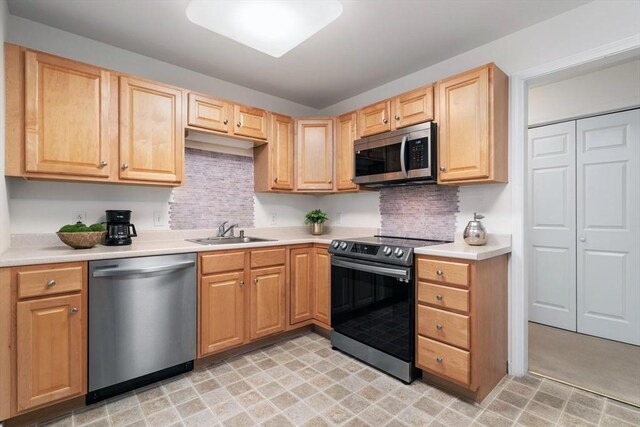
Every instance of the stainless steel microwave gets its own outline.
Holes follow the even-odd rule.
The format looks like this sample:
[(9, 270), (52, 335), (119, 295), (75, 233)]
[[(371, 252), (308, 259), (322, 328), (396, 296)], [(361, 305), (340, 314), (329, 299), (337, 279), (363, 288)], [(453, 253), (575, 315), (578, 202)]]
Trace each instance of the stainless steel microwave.
[(355, 152), (355, 174), (354, 183), (361, 185), (371, 187), (424, 184), (437, 183), (437, 162), (436, 125), (433, 121), (397, 130), (356, 140), (354, 144)]

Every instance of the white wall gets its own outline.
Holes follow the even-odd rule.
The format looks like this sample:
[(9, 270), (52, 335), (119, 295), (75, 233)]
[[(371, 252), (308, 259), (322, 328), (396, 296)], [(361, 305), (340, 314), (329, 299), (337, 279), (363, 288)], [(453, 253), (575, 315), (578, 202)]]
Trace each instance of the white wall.
[[(418, 71), (321, 110), (320, 115), (337, 115), (417, 87), (489, 62), (494, 62), (508, 75), (573, 55), (610, 43), (640, 34), (638, 19), (640, 15), (640, 3), (636, 0), (596, 0), (585, 5), (552, 18), (424, 69)], [(457, 230), (462, 231), (475, 211), (482, 211), (488, 218), (483, 221), (490, 233), (511, 233), (511, 190), (509, 185), (487, 184), (487, 185), (460, 186), (460, 212), (457, 218)]]
[(559, 81), (529, 88), (528, 102), (528, 125), (533, 125), (568, 119), (640, 105), (640, 58), (627, 62)]
[[(0, 55), (0, 94), (3, 94), (0, 97), (0, 254), (9, 246), (10, 236), (9, 198), (6, 180), (4, 176), (5, 166), (4, 152), (5, 142), (5, 104), (4, 89), (5, 85), (4, 70), (4, 55)], [(4, 43), (6, 31), (6, 21), (8, 14), (8, 10), (6, 0), (0, 0), (0, 44)]]
[(381, 228), (381, 223), (379, 193), (376, 191), (368, 191), (364, 192), (351, 194), (342, 194), (320, 197), (321, 209), (325, 210), (328, 214), (330, 225), (349, 227), (362, 227)]

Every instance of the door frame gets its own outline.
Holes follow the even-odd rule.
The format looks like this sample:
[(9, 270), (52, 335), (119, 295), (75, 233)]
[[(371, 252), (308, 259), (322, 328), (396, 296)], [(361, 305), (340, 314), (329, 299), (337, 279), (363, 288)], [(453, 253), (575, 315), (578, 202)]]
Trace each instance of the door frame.
[(509, 373), (516, 376), (524, 376), (528, 371), (528, 293), (529, 289), (527, 260), (529, 255), (526, 245), (528, 238), (526, 227), (528, 219), (526, 215), (527, 161), (526, 150), (528, 126), (528, 82), (533, 79), (631, 50), (640, 48), (640, 34), (629, 37), (515, 73), (510, 76), (509, 103), (509, 135), (511, 156), (510, 161), (510, 181), (512, 197), (512, 248), (510, 268), (509, 299)]

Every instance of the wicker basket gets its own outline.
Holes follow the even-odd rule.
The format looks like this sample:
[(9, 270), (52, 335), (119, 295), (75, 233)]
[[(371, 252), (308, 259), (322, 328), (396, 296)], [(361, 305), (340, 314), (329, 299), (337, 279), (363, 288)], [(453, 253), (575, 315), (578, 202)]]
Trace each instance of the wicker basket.
[(106, 231), (98, 231), (96, 232), (58, 232), (56, 233), (62, 242), (71, 247), (75, 249), (86, 249), (94, 247), (97, 243), (101, 242), (103, 238), (106, 234)]

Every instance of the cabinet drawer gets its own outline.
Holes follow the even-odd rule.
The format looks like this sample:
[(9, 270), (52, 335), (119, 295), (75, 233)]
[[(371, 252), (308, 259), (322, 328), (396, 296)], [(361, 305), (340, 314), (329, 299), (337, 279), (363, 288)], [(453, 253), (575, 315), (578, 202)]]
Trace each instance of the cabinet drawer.
[(455, 310), (468, 313), (469, 309), (469, 291), (461, 289), (421, 282), (418, 282), (418, 302), (437, 306), (441, 308)]
[(434, 374), (445, 377), (466, 385), (470, 384), (470, 352), (463, 350), (423, 337), (419, 336), (418, 339), (417, 363), (418, 367)]
[(460, 263), (418, 258), (418, 275), (419, 279), (437, 283), (446, 283), (468, 287), (469, 283), (469, 264), (465, 263)]
[(251, 252), (251, 269), (256, 268), (279, 265), (284, 265), (286, 258), (286, 252), (285, 248), (278, 248), (274, 249), (256, 250)]
[(417, 322), (419, 334), (451, 344), (466, 349), (470, 349), (469, 318), (470, 317), (421, 305), (418, 306)]
[(18, 291), (18, 298), (25, 298), (38, 296), (51, 295), (75, 291), (81, 291), (85, 274), (85, 270), (82, 264), (72, 264), (64, 266), (44, 266), (37, 269), (26, 271), (18, 271), (17, 275)]
[(203, 275), (240, 270), (243, 270), (245, 266), (245, 251), (240, 251), (238, 252), (232, 252), (215, 254), (203, 255), (201, 259), (201, 274)]

